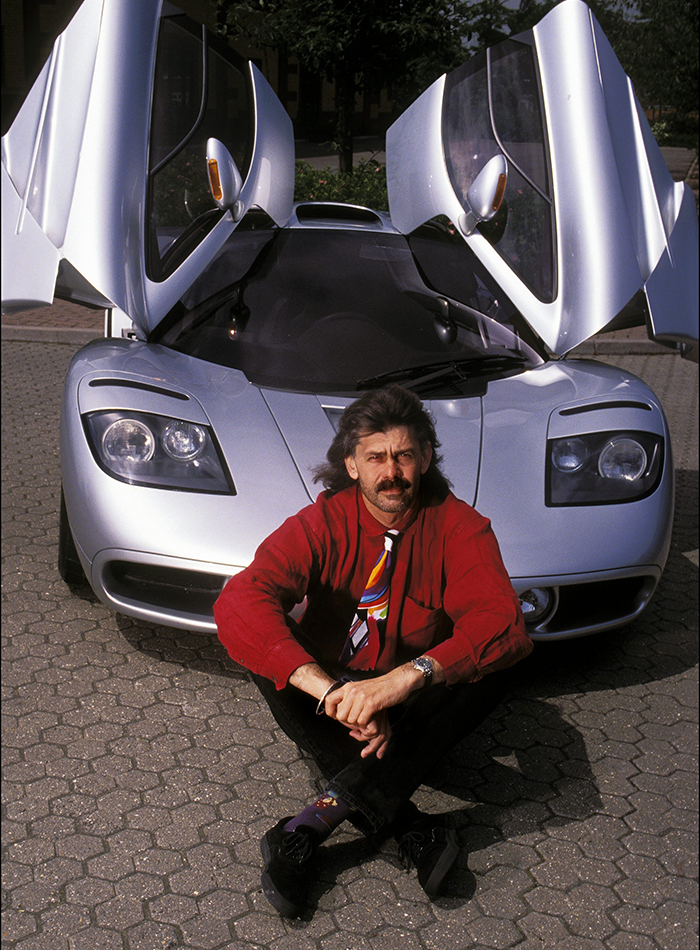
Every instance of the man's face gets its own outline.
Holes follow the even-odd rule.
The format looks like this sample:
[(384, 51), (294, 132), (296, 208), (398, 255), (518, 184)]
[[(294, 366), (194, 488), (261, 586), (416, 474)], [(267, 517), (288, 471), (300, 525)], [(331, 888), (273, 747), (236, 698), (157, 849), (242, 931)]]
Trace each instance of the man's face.
[(411, 506), (416, 497), (421, 475), (427, 471), (432, 457), (432, 449), (430, 445), (421, 448), (411, 429), (401, 425), (387, 431), (365, 435), (358, 441), (354, 454), (344, 459), (350, 477), (357, 480), (366, 505), (375, 518), (387, 526), (397, 523)]

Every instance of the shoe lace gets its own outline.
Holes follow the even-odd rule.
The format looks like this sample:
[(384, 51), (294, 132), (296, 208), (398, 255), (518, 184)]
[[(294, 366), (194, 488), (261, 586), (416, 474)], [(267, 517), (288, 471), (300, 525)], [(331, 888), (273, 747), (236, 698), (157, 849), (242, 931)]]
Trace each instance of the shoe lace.
[(416, 864), (421, 851), (426, 843), (426, 837), (424, 833), (420, 831), (411, 831), (403, 835), (399, 844), (399, 858), (406, 866), (409, 869)]
[(297, 862), (302, 863), (308, 861), (312, 856), (314, 852), (314, 845), (310, 835), (304, 832), (296, 831), (290, 831), (285, 834), (281, 842), (280, 849), (280, 853), (286, 857)]

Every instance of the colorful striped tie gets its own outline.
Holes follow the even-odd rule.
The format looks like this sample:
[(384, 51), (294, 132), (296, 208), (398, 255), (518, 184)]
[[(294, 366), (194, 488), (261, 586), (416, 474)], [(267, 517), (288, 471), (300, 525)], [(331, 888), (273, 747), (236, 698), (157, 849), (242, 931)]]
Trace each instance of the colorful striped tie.
[(389, 530), (384, 536), (384, 549), (372, 570), (359, 603), (344, 646), (339, 659), (340, 664), (346, 668), (360, 670), (374, 669), (378, 659), (381, 643), (380, 631), (385, 624), (388, 613), (390, 580), (393, 568), (392, 548), (399, 531)]

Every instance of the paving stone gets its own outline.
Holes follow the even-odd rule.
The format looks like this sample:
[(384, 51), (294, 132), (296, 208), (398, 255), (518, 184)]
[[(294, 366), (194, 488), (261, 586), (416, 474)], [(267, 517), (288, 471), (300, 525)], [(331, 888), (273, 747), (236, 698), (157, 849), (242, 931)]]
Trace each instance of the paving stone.
[(231, 932), (227, 923), (218, 919), (196, 918), (184, 922), (180, 928), (185, 945), (200, 948), (204, 950), (213, 950), (230, 946)]
[[(515, 679), (512, 696), (442, 763), (433, 786), (419, 788), (414, 800), (430, 812), (452, 812), (464, 847), (441, 899), (430, 903), (415, 877), (398, 866), (393, 842), (374, 853), (354, 830), (341, 830), (324, 852), (312, 890), (313, 908), (299, 921), (282, 921), (261, 892), (259, 839), (282, 815), (296, 812), (318, 788), (318, 776), (277, 726), (246, 673), (232, 663), (216, 639), (121, 618), (92, 599), (69, 592), (55, 571), (59, 484), (57, 436), (60, 389), (71, 346), (4, 345), (3, 464), (3, 940), (17, 950), (474, 950), (688, 950), (697, 943), (697, 568), (683, 553), (697, 548), (697, 444), (677, 471), (677, 514), (668, 566), (650, 609), (632, 624), (608, 637), (539, 646)], [(675, 357), (626, 357), (631, 372), (645, 373), (666, 399), (673, 431), (688, 434), (689, 393), (697, 404), (697, 369), (688, 374)], [(33, 370), (18, 377), (17, 346)]]
[(655, 910), (628, 904), (611, 912), (611, 916), (621, 929), (626, 931), (635, 932), (651, 936), (663, 929), (663, 923)]
[(522, 935), (510, 920), (492, 917), (484, 917), (469, 923), (466, 928), (473, 940), (484, 947), (494, 948), (494, 950), (504, 950), (513, 946), (520, 940)]
[(229, 890), (218, 889), (207, 894), (207, 896), (199, 899), (197, 903), (200, 913), (205, 917), (219, 918), (223, 920), (232, 920), (248, 912), (249, 906), (244, 895), (235, 893)]
[(178, 950), (181, 945), (180, 937), (177, 929), (168, 925), (150, 921), (146, 921), (126, 931), (126, 942), (129, 950)]
[(197, 915), (198, 911), (197, 903), (194, 899), (182, 895), (166, 894), (150, 902), (150, 914), (153, 919), (174, 924), (181, 924)]
[(93, 926), (76, 934), (70, 936), (69, 941), (70, 950), (123, 950), (124, 945), (121, 933), (113, 931), (105, 930)]
[(532, 912), (519, 918), (517, 922), (518, 927), (534, 945), (536, 940), (544, 947), (557, 947), (568, 935), (564, 922), (557, 917), (539, 913)]
[(35, 932), (38, 922), (33, 913), (12, 908), (3, 911), (1, 919), (2, 927), (2, 939), (10, 946), (17, 944), (24, 939)]
[(415, 950), (420, 946), (417, 934), (401, 930), (388, 928), (379, 932), (377, 935), (370, 938), (370, 944), (374, 950)]
[(90, 915), (87, 908), (76, 905), (63, 904), (41, 913), (41, 924), (44, 931), (56, 937), (69, 937), (90, 926)]
[(656, 944), (650, 939), (640, 934), (618, 933), (608, 939), (606, 943), (610, 950), (655, 950)]
[(285, 934), (285, 926), (274, 913), (254, 912), (235, 920), (233, 925), (236, 936), (240, 939), (256, 944), (266, 945)]

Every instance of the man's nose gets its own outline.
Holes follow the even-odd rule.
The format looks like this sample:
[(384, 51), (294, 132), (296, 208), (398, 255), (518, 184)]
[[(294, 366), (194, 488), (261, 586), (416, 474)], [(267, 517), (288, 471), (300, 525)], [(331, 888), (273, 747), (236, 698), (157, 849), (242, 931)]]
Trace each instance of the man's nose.
[(397, 459), (389, 457), (387, 461), (385, 469), (386, 477), (390, 478), (394, 478), (401, 474), (401, 468), (399, 463)]

